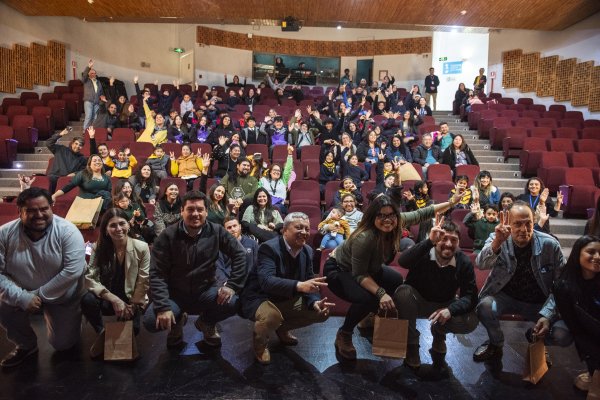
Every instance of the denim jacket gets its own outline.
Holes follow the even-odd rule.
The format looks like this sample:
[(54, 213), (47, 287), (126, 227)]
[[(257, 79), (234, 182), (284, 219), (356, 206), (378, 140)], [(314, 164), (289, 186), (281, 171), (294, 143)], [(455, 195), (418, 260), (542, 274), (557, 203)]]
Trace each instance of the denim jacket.
[[(532, 242), (533, 240), (532, 257), (533, 270), (537, 283), (548, 298), (539, 314), (549, 319), (551, 324), (560, 318), (556, 310), (553, 296), (551, 292), (553, 282), (559, 278), (566, 262), (559, 243), (552, 236), (533, 230)], [(477, 258), (476, 263), (479, 270), (492, 270), (489, 275), (479, 295), (480, 299), (496, 294), (507, 284), (514, 274), (517, 266), (512, 237), (508, 238), (502, 245), (499, 255), (494, 254), (492, 247), (492, 242), (495, 238), (495, 233), (492, 233), (487, 240), (484, 247)]]

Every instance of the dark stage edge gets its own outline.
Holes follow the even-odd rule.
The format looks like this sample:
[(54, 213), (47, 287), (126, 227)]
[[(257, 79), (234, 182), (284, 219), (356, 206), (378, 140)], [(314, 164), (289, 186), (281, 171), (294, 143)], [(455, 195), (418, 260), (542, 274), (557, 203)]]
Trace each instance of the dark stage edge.
[[(446, 364), (440, 371), (436, 366), (444, 364), (437, 354), (433, 366), (430, 351), (431, 337), (427, 321), (419, 320), (418, 327), (421, 332), (421, 357), (423, 365), (416, 371), (404, 365), (402, 360), (386, 360), (371, 355), (370, 331), (356, 330), (354, 338), (359, 360), (350, 362), (337, 358), (333, 342), (343, 318), (332, 317), (325, 323), (294, 331), (300, 343), (293, 347), (282, 347), (273, 333), (270, 345), (272, 363), (266, 367), (255, 362), (252, 353), (252, 322), (235, 317), (220, 324), (223, 347), (212, 351), (202, 341), (202, 335), (193, 325), (195, 317), (190, 318), (184, 330), (186, 342), (178, 349), (166, 350), (166, 332), (152, 335), (143, 330), (137, 338), (141, 358), (131, 362), (107, 362), (89, 359), (89, 349), (96, 336), (89, 324), (83, 327), (82, 340), (75, 348), (63, 353), (55, 352), (45, 339), (46, 331), (43, 315), (32, 316), (32, 324), (37, 334), (40, 351), (18, 366), (0, 370), (0, 399), (109, 399), (378, 399), (584, 399), (586, 394), (573, 387), (573, 379), (585, 370), (584, 364), (579, 361), (574, 346), (565, 349), (550, 347), (549, 351), (554, 364), (538, 384), (534, 386), (521, 380), (527, 346), (523, 331), (533, 324), (524, 322), (502, 322), (506, 340), (502, 362), (476, 363), (472, 361), (472, 353), (488, 336), (481, 325), (470, 335), (448, 335)], [(0, 329), (0, 358), (14, 347), (6, 338), (4, 330)]]

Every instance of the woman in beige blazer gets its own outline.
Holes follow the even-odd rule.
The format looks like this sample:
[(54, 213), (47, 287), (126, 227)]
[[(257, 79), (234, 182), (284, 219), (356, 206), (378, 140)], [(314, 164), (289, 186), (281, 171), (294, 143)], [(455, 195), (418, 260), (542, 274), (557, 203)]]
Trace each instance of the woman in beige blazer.
[(90, 350), (91, 357), (97, 357), (103, 354), (105, 337), (104, 325), (102, 319), (103, 315), (110, 316), (115, 315), (122, 320), (133, 320), (134, 335), (139, 334), (142, 311), (148, 302), (150, 251), (146, 243), (129, 237), (130, 227), (127, 216), (124, 211), (118, 208), (108, 209), (103, 217), (100, 226), (100, 236), (98, 240), (93, 246), (88, 270), (85, 277), (85, 286), (88, 291), (82, 299), (81, 304), (82, 312), (99, 336)]

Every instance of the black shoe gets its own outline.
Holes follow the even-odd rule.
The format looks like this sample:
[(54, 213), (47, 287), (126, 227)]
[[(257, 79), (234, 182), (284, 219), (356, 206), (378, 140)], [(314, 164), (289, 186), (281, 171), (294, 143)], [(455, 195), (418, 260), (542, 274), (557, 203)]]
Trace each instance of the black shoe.
[(17, 348), (10, 353), (0, 362), (0, 366), (5, 367), (10, 367), (15, 366), (21, 363), (24, 359), (30, 355), (35, 353), (39, 350), (37, 346), (33, 349), (29, 350), (17, 349)]
[(489, 341), (485, 341), (481, 346), (477, 348), (473, 354), (474, 361), (485, 361), (495, 357), (498, 355), (502, 355), (502, 346), (496, 346), (489, 343)]

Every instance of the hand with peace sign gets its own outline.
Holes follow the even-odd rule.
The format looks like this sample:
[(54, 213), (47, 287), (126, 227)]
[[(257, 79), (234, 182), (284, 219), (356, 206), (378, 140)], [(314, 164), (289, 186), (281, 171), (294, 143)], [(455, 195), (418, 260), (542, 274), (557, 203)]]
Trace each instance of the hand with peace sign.
[(510, 211), (503, 211), (499, 213), (499, 223), (495, 229), (495, 238), (492, 243), (492, 249), (496, 255), (500, 251), (501, 245), (511, 236), (512, 230), (510, 223)]
[(446, 232), (442, 229), (442, 225), (444, 221), (445, 217), (439, 214), (437, 212), (434, 226), (432, 227), (429, 236), (429, 238), (434, 246), (436, 244), (441, 240), (442, 240)]

